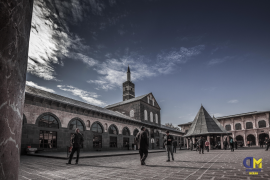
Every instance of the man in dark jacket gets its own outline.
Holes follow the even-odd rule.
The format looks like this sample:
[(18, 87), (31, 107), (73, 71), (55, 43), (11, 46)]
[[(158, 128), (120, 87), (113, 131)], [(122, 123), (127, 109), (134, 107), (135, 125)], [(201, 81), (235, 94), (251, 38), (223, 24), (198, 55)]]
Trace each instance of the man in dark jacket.
[(167, 146), (168, 158), (167, 162), (171, 161), (170, 160), (170, 153), (172, 157), (173, 162), (174, 160), (173, 151), (172, 146), (173, 136), (170, 135), (168, 130), (167, 132), (166, 130), (167, 137), (166, 144)]
[(146, 159), (148, 155), (149, 142), (148, 141), (148, 135), (146, 131), (145, 132), (145, 127), (142, 127), (140, 132), (137, 134), (136, 139), (137, 144), (139, 151), (140, 155), (141, 165), (146, 165), (145, 162)]
[(76, 150), (77, 152), (76, 163), (77, 165), (79, 160), (80, 148), (82, 147), (84, 140), (84, 139), (78, 128), (76, 128), (75, 133), (72, 137), (71, 140), (72, 151), (70, 155), (69, 160), (67, 164), (71, 164), (72, 159), (75, 152)]
[(267, 147), (265, 151), (268, 151), (270, 144), (270, 140), (267, 136), (265, 139), (266, 148)]
[(175, 141), (177, 140), (173, 141), (173, 152), (176, 153), (177, 141)]
[(199, 150), (199, 154), (201, 154), (201, 151), (203, 155), (204, 153), (205, 140), (204, 139), (201, 135), (200, 138), (198, 141)]

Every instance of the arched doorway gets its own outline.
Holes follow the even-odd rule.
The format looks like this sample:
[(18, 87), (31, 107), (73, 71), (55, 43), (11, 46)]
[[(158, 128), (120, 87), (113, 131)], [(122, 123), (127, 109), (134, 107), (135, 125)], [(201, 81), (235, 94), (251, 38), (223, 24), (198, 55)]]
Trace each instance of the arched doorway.
[(244, 139), (243, 136), (239, 135), (237, 137), (236, 135), (236, 140), (238, 145), (241, 147), (243, 147), (244, 143)]
[(96, 150), (100, 150), (102, 147), (102, 137), (103, 129), (102, 125), (98, 122), (96, 122), (92, 124), (91, 130), (93, 134), (93, 148)]
[(250, 142), (251, 147), (252, 145), (256, 145), (256, 139), (254, 135), (251, 134), (247, 136), (247, 141)]
[(259, 141), (262, 140), (260, 141), (265, 141), (266, 136), (268, 139), (269, 137), (269, 135), (265, 133), (263, 133), (259, 135)]

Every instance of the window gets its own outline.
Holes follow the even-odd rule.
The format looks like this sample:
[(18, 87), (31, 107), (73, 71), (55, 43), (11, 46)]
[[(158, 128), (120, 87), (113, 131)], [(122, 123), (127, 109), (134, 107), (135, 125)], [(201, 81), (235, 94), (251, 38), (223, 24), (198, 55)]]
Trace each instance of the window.
[(241, 129), (241, 125), (242, 124), (239, 123), (235, 124), (235, 130), (241, 130), (242, 128)]
[(125, 127), (122, 132), (123, 135), (130, 136), (130, 133), (127, 127)]
[(55, 117), (54, 117), (51, 115), (45, 115), (41, 117), (38, 123), (38, 126), (42, 127), (55, 128), (59, 128), (59, 126), (58, 122)]
[(152, 101), (154, 107), (155, 103), (154, 98)]
[(75, 119), (71, 121), (69, 125), (69, 130), (75, 130), (77, 128), (81, 131), (85, 130), (84, 129), (84, 127), (80, 120), (76, 119)]
[(49, 149), (53, 148), (57, 148), (57, 132), (49, 131), (45, 131), (41, 130), (40, 132), (39, 141), (39, 148), (49, 148)]
[(94, 123), (92, 126), (92, 130), (91, 128), (92, 132), (100, 133), (103, 133), (103, 130), (100, 124), (98, 123)]
[(150, 103), (149, 98), (149, 96), (147, 96), (147, 102)]
[(117, 135), (118, 133), (117, 128), (113, 125), (112, 124), (109, 128), (109, 134), (113, 134)]
[(262, 120), (258, 122), (259, 129), (260, 128), (266, 127), (266, 121)]
[(246, 125), (246, 129), (253, 129), (253, 123), (251, 122), (247, 122)]
[(156, 118), (156, 123), (158, 123), (158, 116), (159, 115), (155, 114)]
[(148, 120), (147, 110), (144, 110), (144, 120)]
[(130, 113), (130, 117), (134, 117), (134, 110), (131, 110)]
[(133, 133), (133, 135), (135, 138), (138, 133), (139, 132), (138, 129), (135, 129)]
[(231, 131), (231, 125), (226, 125), (225, 128), (227, 131)]
[(154, 113), (150, 112), (150, 121), (153, 122), (153, 114)]

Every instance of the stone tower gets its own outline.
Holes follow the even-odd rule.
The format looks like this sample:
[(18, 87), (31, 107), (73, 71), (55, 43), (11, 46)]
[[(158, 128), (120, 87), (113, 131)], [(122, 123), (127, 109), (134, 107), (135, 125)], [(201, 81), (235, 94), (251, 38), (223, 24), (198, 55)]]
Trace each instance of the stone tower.
[(127, 76), (127, 82), (126, 80), (123, 84), (123, 101), (131, 99), (135, 97), (135, 87), (134, 83), (131, 82), (131, 74), (129, 66), (128, 65)]

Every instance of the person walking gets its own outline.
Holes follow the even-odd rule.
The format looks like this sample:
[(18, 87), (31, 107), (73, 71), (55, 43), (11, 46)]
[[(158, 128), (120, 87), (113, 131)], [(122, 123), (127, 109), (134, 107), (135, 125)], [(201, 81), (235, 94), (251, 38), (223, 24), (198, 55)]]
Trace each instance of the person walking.
[(176, 153), (177, 141), (175, 139), (173, 142), (173, 153)]
[(199, 154), (202, 154), (200, 153), (204, 154), (205, 139), (204, 141), (204, 139), (201, 135), (199, 140), (198, 140)]
[(231, 152), (234, 152), (234, 143), (233, 139), (230, 139), (230, 144)]
[(148, 155), (149, 142), (148, 141), (148, 135), (146, 131), (145, 132), (145, 127), (141, 127), (141, 131), (137, 134), (136, 139), (137, 145), (139, 150), (141, 165), (146, 165), (145, 161)]
[(268, 151), (270, 144), (270, 140), (267, 136), (265, 139), (266, 149), (265, 151)]
[(170, 160), (170, 153), (172, 157), (173, 162), (174, 160), (173, 151), (172, 146), (172, 142), (173, 138), (169, 133), (169, 131), (166, 131), (167, 138), (166, 142), (168, 155), (168, 159), (167, 162), (171, 161)]
[(74, 164), (78, 164), (80, 152), (80, 148), (82, 147), (84, 140), (83, 135), (81, 134), (79, 129), (77, 127), (75, 130), (75, 135), (74, 133), (71, 139), (72, 152), (71, 153), (69, 157), (69, 160), (67, 164), (71, 164), (72, 159), (75, 152), (77, 152), (76, 163)]
[(226, 140), (223, 142), (224, 148), (225, 151), (227, 148), (227, 142)]
[(234, 145), (235, 149), (237, 149), (238, 143), (235, 139)]
[(208, 140), (206, 140), (205, 145), (205, 146), (207, 150), (208, 153), (209, 151), (209, 146), (210, 144)]
[(259, 140), (260, 148), (263, 148), (263, 143), (264, 143), (262, 139)]

